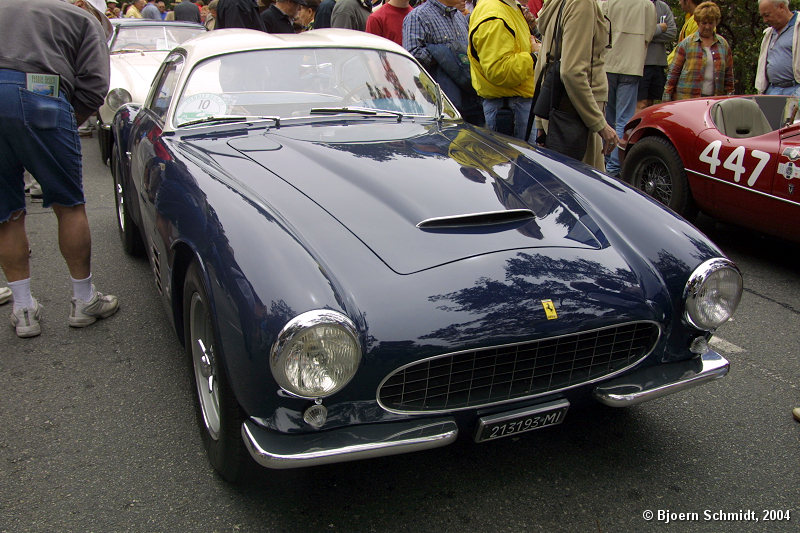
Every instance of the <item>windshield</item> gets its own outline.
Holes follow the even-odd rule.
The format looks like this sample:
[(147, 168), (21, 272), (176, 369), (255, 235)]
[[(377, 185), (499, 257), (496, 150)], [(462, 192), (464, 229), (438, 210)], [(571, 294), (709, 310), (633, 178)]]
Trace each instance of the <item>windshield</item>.
[(116, 35), (110, 48), (110, 52), (133, 51), (169, 51), (185, 41), (205, 32), (205, 27), (184, 27), (151, 25), (138, 27), (121, 27)]
[(400, 54), (376, 50), (332, 48), (281, 49), (241, 52), (212, 58), (197, 65), (188, 78), (176, 108), (174, 124), (178, 125), (207, 117), (225, 116), (264, 116), (284, 118), (298, 117), (361, 110), (385, 111), (396, 115), (438, 117), (439, 96), (438, 87), (414, 61)]

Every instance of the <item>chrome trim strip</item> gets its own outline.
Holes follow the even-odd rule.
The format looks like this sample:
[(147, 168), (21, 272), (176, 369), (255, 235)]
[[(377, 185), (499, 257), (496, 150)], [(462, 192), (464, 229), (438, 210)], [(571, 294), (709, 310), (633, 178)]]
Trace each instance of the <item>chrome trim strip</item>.
[(700, 177), (714, 181), (737, 188), (772, 199), (787, 203), (791, 205), (800, 206), (800, 202), (795, 201), (758, 190), (750, 187), (746, 187), (738, 184), (727, 181), (687, 168), (686, 170)]
[(435, 421), (424, 420), (395, 423), (373, 424), (347, 427), (333, 430), (299, 435), (284, 434), (265, 429), (249, 419), (242, 424), (242, 437), (246, 447), (255, 461), (262, 466), (273, 469), (286, 469), (350, 461), (420, 451), (444, 446), (453, 443), (459, 434), (455, 420), (449, 417)]
[[(376, 392), (376, 399), (379, 406), (388, 412), (406, 415), (431, 415), (452, 413), (472, 409), (478, 409), (528, 400), (561, 392), (574, 388), (590, 384), (616, 376), (637, 365), (651, 354), (660, 341), (662, 333), (661, 325), (657, 321), (643, 320), (617, 324), (610, 326), (552, 337), (548, 337), (540, 339), (534, 339), (527, 341), (496, 346), (490, 346), (448, 353), (409, 363), (394, 370), (381, 381)], [(380, 401), (380, 391), (383, 386), (392, 376), (408, 367), (434, 360), (480, 350), (503, 348), (536, 342), (548, 341), (575, 335), (584, 334), (635, 324), (645, 324), (647, 323), (654, 324), (658, 331), (658, 335), (650, 350), (638, 360), (619, 370), (594, 379), (565, 387), (531, 395), (518, 397), (500, 401), (443, 410), (398, 410), (387, 407)]]
[(627, 407), (700, 385), (725, 376), (729, 369), (729, 362), (713, 350), (709, 350), (699, 357), (690, 360), (651, 367), (640, 370), (598, 386), (593, 391), (594, 398), (603, 404), (614, 407)]
[(430, 228), (434, 229), (441, 228), (453, 228), (477, 226), (485, 226), (507, 224), (536, 218), (535, 213), (529, 209), (510, 209), (503, 210), (436, 217), (426, 219), (416, 224), (416, 227), (423, 229)]

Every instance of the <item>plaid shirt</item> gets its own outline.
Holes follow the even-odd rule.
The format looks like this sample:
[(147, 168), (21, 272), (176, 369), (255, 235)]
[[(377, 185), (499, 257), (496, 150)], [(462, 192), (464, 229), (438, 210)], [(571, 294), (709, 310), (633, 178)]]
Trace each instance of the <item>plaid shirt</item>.
[[(703, 96), (701, 92), (704, 78), (704, 73), (706, 62), (706, 55), (702, 45), (700, 35), (696, 32), (682, 41), (677, 45), (674, 60), (670, 68), (667, 82), (665, 86), (663, 100), (677, 100)], [(715, 34), (715, 41), (710, 47), (714, 65), (714, 95), (734, 94), (733, 60), (730, 47), (727, 42), (722, 36)]]
[(428, 0), (415, 8), (405, 17), (402, 28), (403, 40), (402, 46), (419, 60), (426, 69), (430, 69), (434, 61), (430, 53), (425, 47), (429, 44), (447, 44), (453, 42), (460, 42), (465, 50), (468, 37), (468, 19), (454, 7), (447, 7), (437, 0)]

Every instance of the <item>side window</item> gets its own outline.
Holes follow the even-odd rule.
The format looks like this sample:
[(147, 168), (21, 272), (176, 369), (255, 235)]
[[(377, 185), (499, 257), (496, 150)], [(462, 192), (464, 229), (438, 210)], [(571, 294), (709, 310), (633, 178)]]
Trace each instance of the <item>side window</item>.
[(166, 61), (162, 67), (157, 78), (157, 83), (150, 96), (148, 106), (162, 121), (166, 119), (167, 110), (171, 101), (175, 94), (178, 76), (180, 72), (184, 60), (182, 56), (176, 55)]

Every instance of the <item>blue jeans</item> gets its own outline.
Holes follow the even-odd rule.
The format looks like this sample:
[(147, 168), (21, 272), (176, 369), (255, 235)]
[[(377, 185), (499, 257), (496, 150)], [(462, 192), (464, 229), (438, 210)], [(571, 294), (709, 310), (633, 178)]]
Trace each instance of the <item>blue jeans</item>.
[[(615, 130), (618, 136), (622, 138), (625, 126), (635, 113), (638, 94), (638, 87), (641, 76), (612, 73), (607, 73), (609, 90), (608, 95), (608, 101), (605, 111), (606, 122)], [(609, 156), (605, 157), (606, 172), (610, 175), (618, 176), (620, 171), (618, 150), (616, 147)]]
[(85, 203), (82, 185), (81, 145), (73, 109), (62, 90), (58, 97), (41, 95), (27, 90), (25, 73), (10, 69), (0, 69), (0, 223), (6, 222), (11, 214), (25, 208), (25, 202), (23, 173), (26, 168), (42, 186), (44, 208), (55, 204), (71, 206)]
[(800, 96), (800, 85), (795, 85), (787, 87), (778, 87), (773, 85), (769, 85), (763, 94), (770, 95), (777, 95), (796, 96)]
[[(526, 130), (532, 102), (532, 98), (516, 97), (507, 97), (506, 99), (509, 103), (509, 107), (513, 111), (515, 123), (514, 132), (514, 137), (525, 140)], [(484, 98), (482, 103), (486, 122), (486, 127), (497, 132), (496, 123), (497, 112), (503, 107), (503, 102), (504, 98)]]

